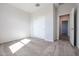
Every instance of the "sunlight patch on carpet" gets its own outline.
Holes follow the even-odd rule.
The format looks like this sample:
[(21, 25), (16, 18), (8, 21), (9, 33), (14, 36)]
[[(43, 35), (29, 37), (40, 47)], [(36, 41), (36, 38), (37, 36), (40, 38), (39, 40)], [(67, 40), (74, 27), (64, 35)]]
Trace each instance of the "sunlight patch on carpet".
[(13, 54), (23, 47), (23, 46), (27, 44), (32, 40), (26, 39), (25, 39), (21, 40), (21, 41), (14, 44), (8, 47), (10, 48), (10, 49)]

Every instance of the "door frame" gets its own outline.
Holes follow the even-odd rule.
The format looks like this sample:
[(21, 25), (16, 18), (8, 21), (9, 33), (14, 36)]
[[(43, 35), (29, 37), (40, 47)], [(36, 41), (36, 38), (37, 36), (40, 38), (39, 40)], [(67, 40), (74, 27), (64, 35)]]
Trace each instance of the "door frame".
[[(74, 16), (76, 20), (75, 20), (74, 21), (74, 41), (75, 43), (76, 42), (75, 44), (74, 42), (74, 48), (75, 47), (77, 47), (77, 43), (76, 40), (77, 42), (77, 19), (76, 19), (77, 17), (77, 12), (75, 10), (75, 15)], [(71, 14), (69, 13), (65, 13), (61, 14), (58, 14), (57, 17), (57, 40), (59, 40), (59, 33), (60, 31), (59, 32), (60, 28), (59, 30), (60, 25), (59, 27), (60, 16), (68, 14)], [(70, 38), (69, 37), (69, 39), (70, 39)]]
[(77, 11), (75, 7), (74, 16), (74, 46), (77, 47)]
[[(58, 28), (57, 33), (57, 40), (59, 40), (60, 36), (59, 38), (60, 34), (60, 22), (63, 23), (60, 21), (60, 17), (63, 16), (68, 15), (69, 17), (68, 21), (67, 19), (68, 23), (68, 24), (69, 25), (70, 18), (70, 15), (69, 13), (66, 14), (58, 15), (58, 19), (57, 23), (58, 21), (57, 26), (57, 30)], [(69, 27), (70, 26), (68, 26), (68, 28), (69, 30)], [(62, 34), (62, 29), (61, 32)], [(69, 34), (68, 37), (69, 39)], [(61, 26), (62, 28), (62, 25)]]

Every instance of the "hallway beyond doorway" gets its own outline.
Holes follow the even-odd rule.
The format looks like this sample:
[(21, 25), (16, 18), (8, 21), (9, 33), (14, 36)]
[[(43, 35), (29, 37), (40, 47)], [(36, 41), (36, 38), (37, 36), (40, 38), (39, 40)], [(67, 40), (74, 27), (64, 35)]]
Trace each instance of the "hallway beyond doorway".
[(68, 35), (62, 34), (60, 35), (59, 36), (59, 40), (69, 41), (69, 39)]

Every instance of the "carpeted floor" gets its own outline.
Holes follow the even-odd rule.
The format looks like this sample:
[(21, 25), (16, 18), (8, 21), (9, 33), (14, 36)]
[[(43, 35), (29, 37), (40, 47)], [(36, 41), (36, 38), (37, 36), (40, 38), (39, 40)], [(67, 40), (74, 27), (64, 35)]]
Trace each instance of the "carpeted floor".
[[(72, 56), (79, 55), (79, 50), (75, 48), (70, 45), (69, 41), (58, 40), (54, 42), (49, 42), (41, 39), (35, 38), (28, 38), (24, 40), (25, 41), (20, 40), (8, 42), (6, 43), (0, 44), (0, 56)], [(11, 50), (12, 49), (14, 50)]]

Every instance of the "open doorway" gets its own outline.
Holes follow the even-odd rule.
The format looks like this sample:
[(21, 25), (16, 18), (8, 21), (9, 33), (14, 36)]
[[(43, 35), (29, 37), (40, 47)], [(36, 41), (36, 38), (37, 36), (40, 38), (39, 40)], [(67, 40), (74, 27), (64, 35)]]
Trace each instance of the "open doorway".
[(59, 22), (60, 20), (59, 29), (59, 39), (62, 40), (69, 40), (69, 31), (70, 33), (69, 28), (69, 21), (70, 17), (69, 19), (69, 14), (65, 14), (67, 15), (63, 15), (59, 16)]
[(76, 41), (76, 31), (77, 33), (76, 26), (76, 22), (77, 24), (76, 19), (76, 10), (73, 8), (70, 13), (71, 14), (67, 14), (59, 16), (59, 39), (62, 40), (63, 39), (64, 40), (68, 40), (72, 46), (76, 47), (77, 42)]

